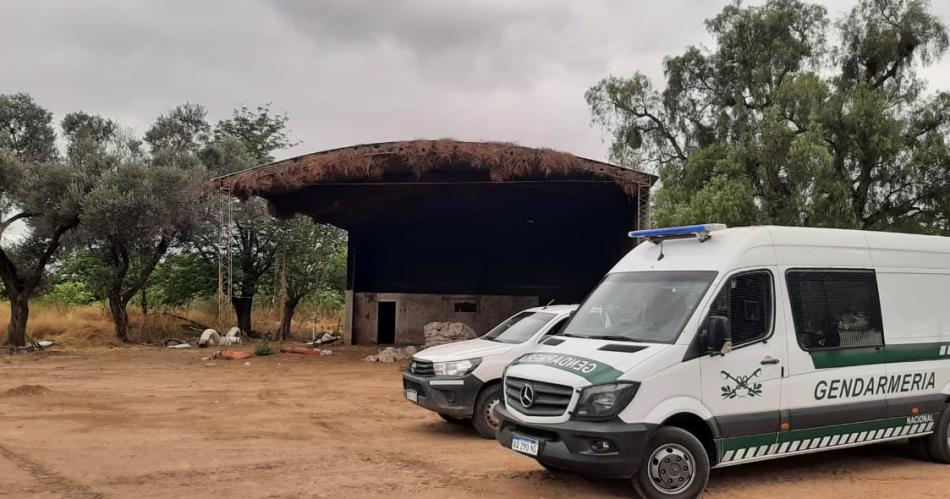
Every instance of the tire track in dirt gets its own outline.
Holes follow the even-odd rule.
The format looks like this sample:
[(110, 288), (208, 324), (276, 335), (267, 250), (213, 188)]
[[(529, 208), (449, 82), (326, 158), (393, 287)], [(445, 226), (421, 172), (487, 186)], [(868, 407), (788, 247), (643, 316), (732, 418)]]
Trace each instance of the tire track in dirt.
[(105, 499), (110, 496), (95, 491), (87, 486), (58, 473), (30, 459), (25, 455), (17, 453), (0, 444), (0, 455), (30, 475), (46, 487), (49, 491), (62, 494), (65, 499)]

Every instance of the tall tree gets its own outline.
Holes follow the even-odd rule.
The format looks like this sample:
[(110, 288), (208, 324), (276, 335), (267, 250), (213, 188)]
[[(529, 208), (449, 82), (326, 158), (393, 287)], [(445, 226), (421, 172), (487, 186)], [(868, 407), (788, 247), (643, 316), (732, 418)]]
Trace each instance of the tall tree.
[(112, 166), (100, 176), (81, 204), (81, 237), (89, 252), (97, 256), (100, 264), (89, 270), (96, 292), (107, 299), (118, 339), (127, 341), (129, 332), (128, 304), (146, 285), (153, 271), (174, 243), (188, 235), (197, 222), (197, 205), (207, 182), (206, 172), (197, 155), (197, 151), (207, 136), (207, 125), (202, 125), (205, 110), (198, 105), (184, 104), (159, 117), (146, 133), (146, 141), (151, 147), (151, 156), (141, 149), (139, 140), (119, 130), (113, 122), (83, 113), (74, 113), (63, 119), (63, 129), (67, 136), (69, 153), (98, 148), (112, 160)]
[(129, 339), (128, 304), (145, 286), (155, 268), (176, 240), (186, 235), (196, 221), (196, 203), (204, 188), (204, 170), (195, 159), (174, 164), (152, 164), (142, 161), (124, 162), (105, 175), (83, 203), (82, 216), (83, 222), (82, 231), (104, 264), (97, 280), (99, 287), (107, 298), (117, 337), (124, 342)]
[[(36, 293), (68, 234), (79, 226), (81, 201), (88, 193), (95, 177), (108, 166), (106, 158), (88, 149), (73, 159), (61, 160), (56, 151), (52, 115), (23, 93), (12, 96), (0, 96), (0, 213), (0, 273), (4, 296), (11, 304), (11, 316), (7, 331), (7, 343), (12, 347), (25, 345), (27, 323), (29, 318), (29, 300)], [(17, 238), (3, 233), (16, 222), (21, 222), (26, 229)]]
[(281, 321), (277, 337), (284, 340), (289, 336), (294, 315), (297, 307), (303, 299), (319, 291), (337, 291), (342, 293), (345, 287), (347, 236), (346, 231), (330, 225), (317, 224), (303, 217), (298, 217), (286, 222), (286, 234), (280, 246), (278, 264), (280, 280), (283, 288)]
[[(231, 257), (231, 282), (226, 283), (225, 288), (230, 290), (230, 300), (235, 312), (238, 325), (242, 332), (252, 335), (252, 317), (253, 303), (262, 279), (272, 270), (283, 231), (282, 226), (268, 215), (263, 201), (256, 198), (242, 202), (227, 197), (206, 199), (206, 221), (205, 231), (195, 237), (195, 250), (206, 262), (225, 254)], [(231, 118), (219, 121), (214, 130), (215, 141), (201, 152), (202, 160), (213, 176), (223, 175), (273, 161), (273, 151), (293, 146), (287, 135), (287, 116), (271, 114), (268, 104), (253, 110), (243, 107), (235, 110)], [(223, 248), (220, 233), (222, 221), (220, 215), (222, 200), (231, 214), (231, 224), (224, 228), (227, 248)]]
[(595, 120), (612, 134), (611, 159), (626, 164), (653, 167), (663, 181), (655, 196), (655, 221), (663, 226), (715, 220), (738, 225), (767, 223), (942, 233), (950, 233), (950, 158), (946, 141), (950, 127), (950, 94), (942, 91), (927, 96), (917, 70), (939, 59), (949, 45), (946, 30), (924, 0), (863, 0), (828, 33), (832, 25), (824, 8), (797, 0), (771, 0), (760, 6), (728, 5), (705, 25), (716, 41), (714, 48), (688, 47), (683, 54), (664, 59), (665, 87), (658, 88), (641, 72), (629, 77), (608, 76), (585, 94)]

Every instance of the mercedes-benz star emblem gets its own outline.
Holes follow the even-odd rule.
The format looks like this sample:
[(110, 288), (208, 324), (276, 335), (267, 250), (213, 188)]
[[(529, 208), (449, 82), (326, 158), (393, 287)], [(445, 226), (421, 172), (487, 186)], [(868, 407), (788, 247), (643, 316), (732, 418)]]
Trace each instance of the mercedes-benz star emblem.
[(520, 400), (524, 408), (529, 408), (533, 405), (535, 397), (535, 392), (531, 385), (525, 384), (521, 390), (520, 396)]

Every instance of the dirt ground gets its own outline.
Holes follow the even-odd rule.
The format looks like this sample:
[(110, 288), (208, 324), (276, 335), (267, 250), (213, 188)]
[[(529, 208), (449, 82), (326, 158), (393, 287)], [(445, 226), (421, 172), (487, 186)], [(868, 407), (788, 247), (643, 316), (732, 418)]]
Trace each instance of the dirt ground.
[[(0, 498), (208, 497), (414, 497), (427, 498), (460, 497), (630, 497), (627, 484), (551, 474), (532, 461), (476, 436), (471, 429), (448, 424), (403, 400), (399, 366), (360, 363), (369, 350), (353, 347), (323, 358), (287, 354), (245, 361), (217, 361), (211, 367), (199, 360), (208, 350), (174, 351), (151, 348), (124, 348), (84, 352), (49, 352), (0, 357)], [(913, 460), (904, 444), (896, 443), (794, 458), (713, 471), (706, 498), (789, 498), (949, 497), (950, 468)]]

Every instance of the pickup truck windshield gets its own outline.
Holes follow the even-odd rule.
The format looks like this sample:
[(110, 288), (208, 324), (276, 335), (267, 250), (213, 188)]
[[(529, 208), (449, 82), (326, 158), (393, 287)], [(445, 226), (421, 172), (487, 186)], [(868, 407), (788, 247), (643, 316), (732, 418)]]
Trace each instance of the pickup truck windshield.
[(512, 344), (521, 343), (529, 339), (557, 315), (548, 313), (522, 312), (501, 323), (482, 337), (482, 339)]
[(648, 342), (673, 343), (717, 274), (712, 271), (644, 271), (640, 272), (617, 273), (608, 275), (584, 302), (561, 334), (567, 336)]

